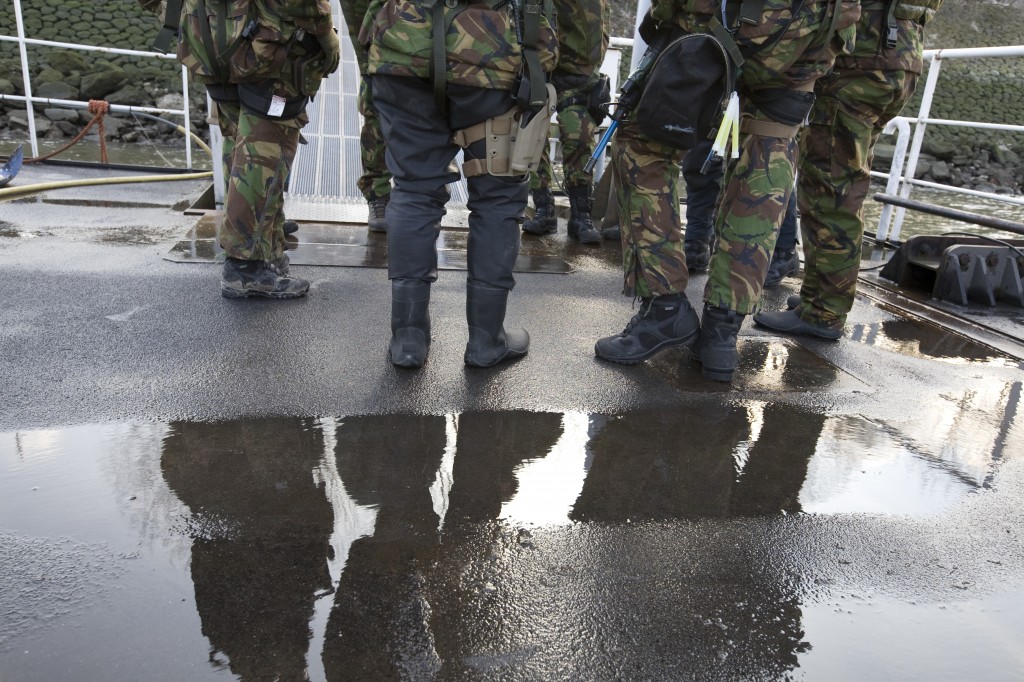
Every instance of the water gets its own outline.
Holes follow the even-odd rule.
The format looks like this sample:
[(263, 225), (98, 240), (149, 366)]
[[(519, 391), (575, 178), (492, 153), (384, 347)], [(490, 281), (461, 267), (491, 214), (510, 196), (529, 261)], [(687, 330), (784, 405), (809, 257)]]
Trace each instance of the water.
[[(1007, 398), (997, 393), (949, 403), (929, 423), (883, 422), (755, 401), (703, 411), (652, 410), (621, 414), (499, 412), (260, 419), (253, 421), (94, 424), (0, 433), (0, 570), (6, 586), (0, 597), (0, 668), (17, 680), (65, 679), (71, 667), (77, 680), (374, 679), (395, 675), (412, 679), (679, 679), (687, 670), (722, 679), (806, 678), (1015, 679), (1024, 650), (1015, 634), (1024, 622), (1024, 561), (1003, 529), (1017, 527), (1014, 491), (1022, 475), (1020, 453), (1001, 444), (1006, 424), (994, 414)], [(935, 536), (935, 525), (969, 527), (969, 539)], [(949, 553), (962, 542), (968, 554)]]

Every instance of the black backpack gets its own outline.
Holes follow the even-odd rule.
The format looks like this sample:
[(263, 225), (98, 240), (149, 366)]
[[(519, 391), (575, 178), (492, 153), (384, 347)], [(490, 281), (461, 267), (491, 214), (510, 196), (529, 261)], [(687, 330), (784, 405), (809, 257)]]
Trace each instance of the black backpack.
[(644, 134), (654, 140), (679, 149), (692, 149), (699, 140), (708, 139), (718, 125), (729, 97), (735, 87), (735, 68), (728, 51), (717, 36), (706, 33), (695, 33), (672, 39), (660, 53), (652, 66), (639, 102), (634, 113), (635, 122)]

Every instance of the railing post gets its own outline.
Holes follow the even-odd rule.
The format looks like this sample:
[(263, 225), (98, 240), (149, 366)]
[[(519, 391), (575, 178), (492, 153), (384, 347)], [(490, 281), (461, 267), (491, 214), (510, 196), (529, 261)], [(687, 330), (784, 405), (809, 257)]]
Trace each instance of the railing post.
[(40, 156), (34, 117), (34, 106), (32, 100), (32, 94), (27, 49), (25, 41), (26, 37), (20, 0), (14, 0), (14, 5), (18, 37), (19, 48), (26, 101), (27, 123), (29, 131), (31, 148), (33, 157)]
[[(930, 112), (937, 81), (941, 68), (941, 51), (934, 55), (928, 69), (925, 89), (923, 93), (913, 140), (907, 161), (903, 184), (900, 193), (900, 198), (909, 198), (924, 136), (927, 125), (925, 121), (930, 117)], [(906, 210), (901, 206), (896, 211), (890, 239), (894, 241), (898, 240)]]
[[(886, 194), (894, 196), (898, 193), (903, 172), (910, 136), (910, 124), (907, 118), (899, 116), (890, 121), (885, 127), (884, 134), (891, 134), (895, 128), (898, 133), (886, 188)], [(882, 242), (888, 238), (894, 207), (890, 204), (883, 204), (876, 232), (876, 242)]]
[(188, 84), (188, 70), (183, 64), (181, 67), (182, 78), (183, 108), (183, 126), (185, 130), (186, 160), (186, 166), (189, 171), (193, 170), (192, 147), (190, 113), (190, 100)]
[(638, 0), (635, 20), (634, 39), (631, 57), (630, 73), (635, 70), (647, 48), (647, 45), (640, 35), (639, 28), (644, 17), (651, 6), (651, 0)]

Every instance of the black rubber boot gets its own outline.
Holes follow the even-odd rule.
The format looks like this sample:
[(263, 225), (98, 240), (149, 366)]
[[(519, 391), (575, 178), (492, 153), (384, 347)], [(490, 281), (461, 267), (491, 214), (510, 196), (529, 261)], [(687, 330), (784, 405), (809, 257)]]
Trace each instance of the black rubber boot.
[(273, 262), (241, 260), (229, 257), (225, 259), (221, 285), (222, 295), (226, 298), (236, 298), (259, 297), (275, 299), (285, 299), (296, 298), (306, 295), (310, 282), (300, 278), (286, 276)]
[(421, 367), (425, 362), (430, 343), (430, 324), (429, 309), (430, 283), (417, 279), (392, 279), (391, 339), (389, 349), (389, 356), (392, 363), (398, 367), (413, 368)]
[(799, 270), (799, 256), (795, 250), (787, 250), (783, 251), (775, 250), (765, 279), (764, 286), (766, 288), (772, 287), (777, 285), (781, 282), (783, 278), (796, 275)]
[(389, 201), (389, 197), (381, 197), (368, 200), (368, 228), (370, 232), (387, 233), (387, 225), (385, 219), (385, 212)]
[(557, 229), (557, 218), (555, 210), (555, 204), (553, 195), (549, 188), (540, 188), (531, 192), (535, 209), (533, 217), (525, 221), (522, 228), (524, 232), (540, 236), (555, 233)]
[(731, 310), (705, 305), (702, 316), (700, 333), (693, 350), (694, 354), (702, 365), (702, 373), (704, 377), (716, 381), (731, 382), (738, 363), (737, 337), (745, 316)]
[(467, 365), (475, 367), (489, 367), (508, 359), (514, 359), (526, 355), (529, 344), (529, 335), (524, 329), (507, 330), (503, 327), (509, 290), (486, 285), (473, 280), (467, 280), (466, 312), (469, 329), (469, 336), (464, 359)]
[(570, 202), (570, 216), (567, 231), (569, 237), (577, 240), (582, 244), (599, 244), (601, 240), (601, 235), (593, 225), (591, 214), (593, 205), (591, 197), (591, 190), (589, 185), (570, 187), (565, 190)]
[(698, 336), (699, 322), (697, 314), (683, 293), (643, 299), (640, 310), (631, 320), (620, 334), (600, 339), (595, 345), (595, 354), (601, 359), (622, 364), (636, 364), (671, 346), (688, 345)]

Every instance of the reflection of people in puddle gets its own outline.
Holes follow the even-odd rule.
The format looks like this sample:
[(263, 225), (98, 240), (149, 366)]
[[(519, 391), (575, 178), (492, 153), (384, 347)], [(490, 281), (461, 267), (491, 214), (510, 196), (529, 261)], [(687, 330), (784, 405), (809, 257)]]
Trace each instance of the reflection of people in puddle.
[(211, 663), (220, 664), (220, 654), (226, 657), (230, 670), (242, 680), (304, 680), (315, 594), (331, 586), (326, 560), (333, 516), (326, 495), (314, 482), (312, 471), (321, 462), (324, 450), (321, 432), (310, 423), (292, 419), (265, 419), (237, 424), (172, 424), (163, 445), (162, 468), (167, 484), (190, 509), (193, 534), (191, 569), (202, 630), (211, 643)]
[[(778, 404), (753, 405), (748, 409), (723, 405), (687, 410), (653, 410), (610, 418), (602, 431), (590, 442), (594, 458), (571, 517), (579, 521), (613, 523), (766, 515), (799, 511), (798, 495), (824, 421), (821, 415)], [(673, 650), (673, 663), (689, 670), (718, 670), (722, 679), (772, 679), (793, 669), (804, 646), (799, 602), (788, 586), (789, 579), (755, 557), (738, 555), (733, 541), (718, 547), (713, 539), (698, 550), (684, 546), (682, 554), (695, 563), (679, 569), (693, 579), (664, 589), (678, 602), (665, 618), (677, 619), (679, 613), (692, 613), (693, 622), (659, 622), (656, 615), (650, 618), (651, 638), (678, 637), (678, 642), (661, 642)], [(640, 608), (628, 598), (614, 608)], [(631, 641), (645, 641), (644, 631), (631, 634)], [(637, 596), (633, 601), (642, 603), (647, 597)]]
[(451, 490), (436, 485), (446, 446), (446, 418), (421, 416), (346, 418), (337, 431), (338, 470), (348, 490), (358, 503), (377, 505), (378, 513), (374, 534), (354, 541), (341, 576), (327, 628), (323, 658), (328, 680), (430, 679), (448, 674), (442, 667), (461, 664), (462, 654), (452, 650), (466, 635), (458, 620), (458, 607), (460, 583), (454, 572), (438, 569), (437, 562), (454, 561), (459, 565), (475, 560), (470, 550), (458, 547), (468, 527), (478, 527), (497, 518), (502, 504), (515, 493), (514, 467), (525, 459), (545, 456), (560, 434), (560, 416), (525, 413), (475, 413), (459, 415)]

